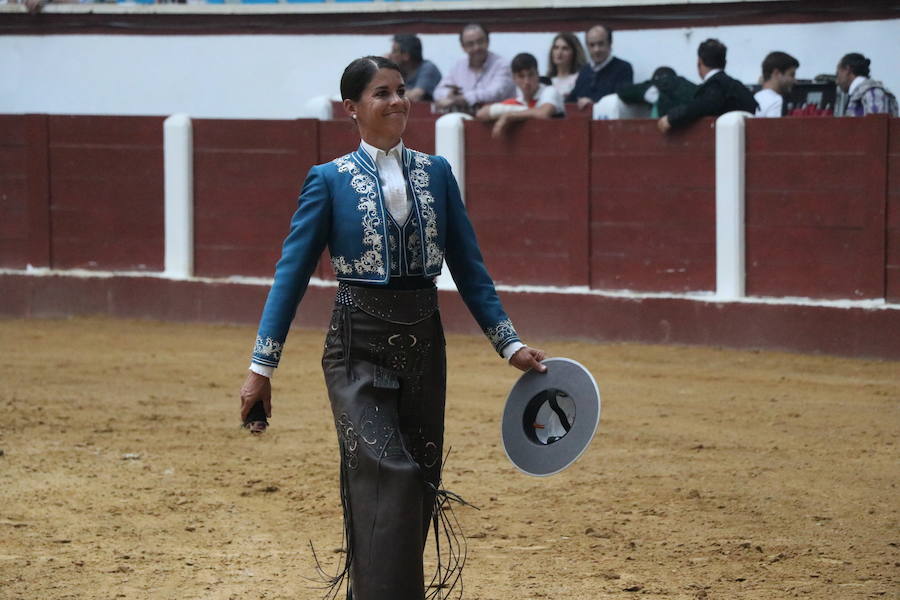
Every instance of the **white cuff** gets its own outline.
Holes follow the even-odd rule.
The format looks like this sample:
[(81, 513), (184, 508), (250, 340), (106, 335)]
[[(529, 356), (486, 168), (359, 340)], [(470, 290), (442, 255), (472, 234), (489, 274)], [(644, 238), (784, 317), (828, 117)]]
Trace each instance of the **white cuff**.
[(646, 102), (652, 105), (657, 103), (660, 96), (659, 90), (655, 85), (649, 87), (646, 91), (643, 97)]
[(519, 349), (526, 345), (519, 341), (514, 341), (504, 347), (501, 351), (504, 359), (508, 361)]
[(527, 107), (522, 105), (505, 104), (501, 102), (494, 103), (489, 106), (489, 116), (495, 119), (505, 114), (527, 110)]
[(250, 362), (249, 370), (260, 375), (264, 376), (268, 378), (272, 378), (275, 368), (270, 366), (262, 365), (254, 362)]

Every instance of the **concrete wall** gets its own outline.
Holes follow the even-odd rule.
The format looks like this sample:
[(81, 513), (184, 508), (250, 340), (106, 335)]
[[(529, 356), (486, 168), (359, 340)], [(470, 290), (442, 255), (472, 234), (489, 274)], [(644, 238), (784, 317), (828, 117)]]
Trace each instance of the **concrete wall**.
[[(302, 115), (303, 102), (312, 96), (337, 94), (340, 72), (351, 59), (367, 54), (383, 54), (389, 50), (389, 34), (301, 35), (4, 35), (0, 37), (0, 113), (98, 114), (117, 115), (167, 115), (180, 112), (207, 118), (295, 118)], [(769, 50), (784, 50), (801, 60), (800, 78), (811, 78), (820, 73), (834, 73), (836, 63), (846, 52), (859, 51), (872, 59), (873, 76), (882, 80), (896, 93), (900, 93), (900, 56), (896, 42), (900, 19), (798, 24), (769, 24), (711, 27), (624, 30), (615, 33), (614, 52), (633, 64), (637, 80), (647, 79), (656, 67), (665, 64), (696, 80), (696, 47), (707, 37), (719, 37), (729, 48), (729, 73), (747, 83), (755, 83), (760, 76), (760, 63)], [(543, 70), (554, 31), (542, 32), (497, 32), (491, 36), (493, 50), (508, 57), (525, 50), (535, 54)], [(425, 55), (446, 71), (461, 54), (456, 33), (422, 34)]]

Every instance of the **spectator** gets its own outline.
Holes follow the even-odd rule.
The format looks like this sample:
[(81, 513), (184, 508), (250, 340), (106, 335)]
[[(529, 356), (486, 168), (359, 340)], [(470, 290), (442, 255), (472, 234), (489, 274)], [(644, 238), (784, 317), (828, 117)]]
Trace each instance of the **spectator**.
[(423, 59), (421, 40), (415, 34), (398, 34), (393, 37), (392, 46), (388, 58), (400, 67), (406, 86), (406, 96), (412, 101), (432, 101), (433, 93), (441, 78), (441, 74), (436, 65), (430, 61)]
[(602, 25), (595, 25), (586, 31), (586, 40), (591, 62), (583, 66), (579, 72), (573, 89), (566, 98), (566, 102), (577, 102), (580, 110), (598, 101), (604, 96), (617, 92), (620, 88), (633, 83), (633, 73), (632, 66), (627, 62), (612, 56), (612, 30)]
[(755, 113), (757, 104), (749, 90), (741, 83), (725, 74), (726, 57), (727, 47), (716, 39), (708, 39), (699, 45), (697, 66), (702, 83), (697, 89), (693, 98), (690, 102), (673, 107), (658, 122), (658, 129), (665, 134), (671, 129), (684, 127), (704, 116), (719, 116), (728, 112), (740, 110)]
[(556, 35), (550, 49), (548, 59), (548, 67), (546, 75), (551, 81), (554, 88), (564, 97), (569, 94), (574, 87), (576, 79), (580, 70), (586, 63), (585, 53), (582, 45), (575, 34), (568, 32), (561, 32)]
[(784, 96), (790, 93), (796, 81), (796, 72), (799, 66), (798, 60), (787, 53), (776, 51), (767, 55), (762, 64), (762, 72), (763, 82), (762, 89), (755, 94), (754, 98), (758, 105), (756, 117), (779, 117), (784, 116), (785, 112)]
[(467, 57), (460, 59), (442, 79), (434, 93), (435, 105), (439, 110), (449, 112), (456, 111), (474, 113), (481, 105), (500, 101), (511, 96), (516, 88), (511, 80), (509, 63), (500, 56), (489, 51), (489, 33), (481, 24), (470, 24), (465, 26), (460, 34), (460, 42)]
[(650, 109), (649, 118), (657, 118), (667, 115), (670, 109), (676, 106), (690, 102), (696, 91), (697, 85), (678, 75), (671, 67), (661, 66), (655, 70), (650, 80), (621, 88), (617, 95), (622, 102), (631, 105), (649, 105)]
[(838, 112), (838, 116), (863, 116), (871, 114), (888, 114), (892, 116), (898, 116), (898, 103), (896, 97), (884, 87), (883, 83), (869, 78), (871, 61), (858, 53), (851, 53), (844, 56), (837, 65), (836, 82), (838, 87), (846, 96), (842, 109)]
[(562, 95), (552, 86), (541, 83), (536, 58), (528, 53), (521, 53), (515, 56), (511, 64), (511, 69), (516, 88), (516, 96), (497, 103), (482, 106), (475, 115), (478, 119), (486, 121), (496, 121), (492, 133), (493, 137), (499, 137), (511, 123), (534, 118), (541, 119), (548, 119), (555, 116), (564, 116), (565, 112)]

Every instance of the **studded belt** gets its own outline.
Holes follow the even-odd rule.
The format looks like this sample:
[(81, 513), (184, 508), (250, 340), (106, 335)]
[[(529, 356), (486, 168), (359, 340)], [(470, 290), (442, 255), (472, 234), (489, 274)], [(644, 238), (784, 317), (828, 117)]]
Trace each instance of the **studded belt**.
[(337, 304), (345, 306), (353, 306), (372, 316), (387, 322), (405, 325), (412, 325), (418, 323), (431, 316), (438, 309), (437, 292), (435, 287), (409, 290), (381, 289), (370, 287), (355, 286), (344, 282), (340, 282), (336, 299)]

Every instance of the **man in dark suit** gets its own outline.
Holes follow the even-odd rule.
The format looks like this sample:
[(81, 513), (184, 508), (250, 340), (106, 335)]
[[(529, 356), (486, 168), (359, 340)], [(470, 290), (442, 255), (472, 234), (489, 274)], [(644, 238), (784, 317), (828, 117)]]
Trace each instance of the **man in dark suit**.
[(620, 88), (633, 84), (633, 72), (631, 64), (612, 55), (612, 30), (602, 25), (595, 25), (586, 31), (586, 41), (591, 61), (583, 66), (579, 72), (573, 89), (566, 98), (566, 102), (577, 102), (579, 110), (583, 109), (599, 101), (602, 97), (617, 92)]
[(674, 107), (658, 121), (658, 128), (663, 134), (674, 128), (684, 127), (704, 116), (719, 116), (728, 112), (741, 110), (754, 113), (757, 107), (757, 103), (748, 88), (738, 81), (725, 74), (723, 70), (726, 63), (726, 46), (716, 39), (709, 39), (700, 44), (698, 51), (698, 70), (702, 83), (690, 102)]

